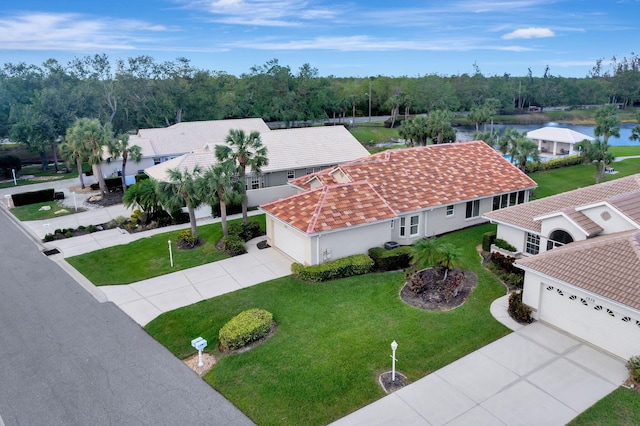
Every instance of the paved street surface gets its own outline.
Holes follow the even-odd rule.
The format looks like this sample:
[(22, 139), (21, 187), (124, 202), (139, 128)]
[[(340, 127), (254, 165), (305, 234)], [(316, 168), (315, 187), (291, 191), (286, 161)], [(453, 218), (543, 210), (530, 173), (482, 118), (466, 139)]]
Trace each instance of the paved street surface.
[(67, 275), (61, 268), (41, 253), (33, 240), (12, 223), (3, 209), (0, 213), (0, 343), (0, 424), (15, 425), (250, 425), (251, 421), (148, 335), (113, 303), (100, 303)]

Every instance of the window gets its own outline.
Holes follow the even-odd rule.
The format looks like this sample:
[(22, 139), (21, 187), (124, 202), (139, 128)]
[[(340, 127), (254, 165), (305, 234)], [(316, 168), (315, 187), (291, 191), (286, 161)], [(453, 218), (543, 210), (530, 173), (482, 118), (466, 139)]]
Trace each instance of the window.
[(262, 177), (263, 176), (251, 176), (248, 180), (247, 185), (247, 189), (258, 189), (264, 187), (264, 183)]
[(525, 248), (526, 253), (534, 255), (538, 254), (540, 249), (540, 236), (535, 234), (529, 233), (527, 233), (526, 236), (526, 250)]
[(480, 201), (478, 200), (474, 200), (476, 201), (470, 201), (466, 203), (466, 219), (479, 217), (479, 207)]
[(287, 179), (291, 179), (295, 178), (295, 170), (288, 170), (287, 173)]
[(305, 174), (310, 174), (315, 172), (319, 170), (319, 168), (312, 167), (310, 168), (306, 168)]
[(523, 190), (518, 192), (518, 198), (517, 203), (520, 204), (524, 203), (525, 201), (525, 199), (526, 191)]
[(454, 205), (450, 205), (446, 207), (446, 215), (447, 217), (455, 215), (454, 214)]
[(410, 217), (409, 221), (408, 232), (407, 231), (407, 222), (405, 217), (400, 217), (400, 237), (404, 237), (408, 235), (410, 236), (414, 236), (418, 235), (419, 229), (419, 216), (415, 215)]

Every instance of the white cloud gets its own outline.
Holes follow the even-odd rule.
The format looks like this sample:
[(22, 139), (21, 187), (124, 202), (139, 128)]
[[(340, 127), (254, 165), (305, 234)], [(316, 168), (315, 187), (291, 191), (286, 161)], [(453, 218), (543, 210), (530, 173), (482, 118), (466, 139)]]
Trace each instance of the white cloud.
[(554, 37), (555, 33), (551, 29), (547, 28), (530, 27), (526, 28), (518, 29), (502, 36), (501, 38), (506, 40), (515, 39), (520, 39), (543, 38)]

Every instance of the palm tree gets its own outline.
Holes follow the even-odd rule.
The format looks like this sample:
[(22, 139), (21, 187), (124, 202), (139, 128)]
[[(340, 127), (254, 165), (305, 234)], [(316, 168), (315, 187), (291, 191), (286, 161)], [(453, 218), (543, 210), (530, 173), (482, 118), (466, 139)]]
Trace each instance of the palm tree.
[(198, 237), (196, 220), (195, 215), (195, 209), (200, 206), (202, 202), (198, 195), (196, 182), (201, 172), (200, 166), (195, 166), (191, 172), (187, 170), (181, 171), (178, 169), (170, 169), (167, 171), (169, 180), (159, 182), (157, 188), (162, 204), (171, 211), (175, 211), (181, 208), (184, 202), (188, 210), (192, 236), (197, 239)]
[(220, 206), (221, 222), (224, 237), (228, 235), (227, 216), (227, 205), (242, 201), (242, 192), (243, 186), (242, 182), (238, 179), (235, 166), (229, 162), (223, 162), (212, 166), (206, 170), (201, 179), (198, 180), (198, 189), (201, 199), (206, 201), (212, 206), (218, 202)]
[(417, 269), (422, 269), (436, 265), (436, 260), (438, 252), (439, 241), (434, 237), (431, 238), (419, 239), (411, 246), (411, 258)]
[(431, 138), (434, 143), (438, 144), (446, 142), (455, 142), (455, 131), (452, 126), (453, 114), (447, 110), (434, 110), (427, 115), (427, 127), (430, 139)]
[(638, 111), (636, 116), (636, 120), (639, 124), (635, 126), (634, 127), (631, 132), (630, 140), (632, 140), (636, 141), (640, 140), (640, 111)]
[(593, 141), (584, 140), (577, 145), (584, 159), (588, 162), (595, 163), (596, 169), (596, 184), (600, 182), (600, 180), (604, 175), (605, 167), (613, 161), (614, 157), (608, 150), (609, 146), (607, 143), (599, 138), (597, 138)]
[(517, 149), (518, 141), (521, 135), (516, 129), (510, 128), (505, 131), (503, 136), (499, 138), (498, 143), (499, 149), (503, 155), (511, 154), (511, 163), (513, 164), (517, 155)]
[(126, 166), (128, 158), (131, 158), (134, 162), (139, 163), (142, 157), (141, 148), (136, 145), (129, 146), (129, 134), (122, 134), (113, 139), (108, 145), (110, 154), (115, 160), (122, 155), (122, 169), (121, 173), (123, 190), (127, 191), (126, 178)]
[(539, 161), (539, 156), (538, 145), (534, 142), (525, 137), (524, 132), (517, 141), (516, 150), (518, 166), (523, 172), (526, 172), (526, 166), (530, 157), (534, 163), (535, 162)]
[(259, 132), (253, 130), (248, 136), (242, 129), (231, 129), (225, 140), (227, 145), (216, 145), (215, 150), (216, 159), (220, 162), (230, 162), (236, 166), (239, 177), (242, 184), (242, 212), (244, 225), (248, 223), (247, 210), (246, 183), (246, 170), (249, 166), (253, 174), (260, 175), (262, 167), (268, 165), (267, 149), (262, 143)]
[(88, 157), (88, 156), (84, 149), (84, 145), (79, 143), (77, 141), (65, 140), (59, 147), (63, 159), (68, 162), (73, 162), (77, 165), (78, 174), (82, 190), (85, 189), (85, 186), (82, 169), (82, 164)]
[(607, 104), (597, 109), (596, 114), (595, 113), (596, 125), (594, 128), (594, 135), (598, 137), (603, 135), (603, 143), (608, 145), (608, 140), (610, 136), (620, 137), (620, 121), (617, 115), (617, 108), (611, 104)]
[(156, 182), (150, 179), (146, 179), (129, 186), (124, 194), (122, 200), (125, 207), (130, 208), (138, 206), (146, 213), (150, 219), (155, 217), (161, 208), (161, 204), (159, 200), (158, 192), (156, 190)]
[(102, 195), (106, 194), (106, 185), (101, 170), (101, 165), (103, 161), (103, 148), (109, 143), (111, 136), (111, 127), (110, 122), (103, 126), (98, 119), (81, 118), (76, 120), (72, 126), (67, 131), (65, 140), (72, 144), (81, 147), (82, 152), (86, 154), (86, 158), (92, 167), (93, 173), (97, 180), (100, 188), (100, 192)]
[(436, 250), (438, 255), (438, 264), (445, 269), (443, 280), (446, 280), (448, 272), (453, 268), (461, 261), (462, 257), (462, 249), (457, 247), (451, 243), (445, 243), (439, 245)]

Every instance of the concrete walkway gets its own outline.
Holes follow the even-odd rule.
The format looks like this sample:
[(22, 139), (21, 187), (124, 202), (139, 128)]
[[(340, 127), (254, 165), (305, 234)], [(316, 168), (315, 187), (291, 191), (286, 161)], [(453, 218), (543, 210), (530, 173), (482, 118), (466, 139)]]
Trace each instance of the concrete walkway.
[[(337, 426), (386, 424), (395, 425), (564, 425), (572, 419), (621, 385), (628, 375), (622, 361), (542, 323), (537, 322), (520, 328), (516, 331), (343, 418), (332, 424)], [(398, 353), (400, 367), (402, 354)]]

